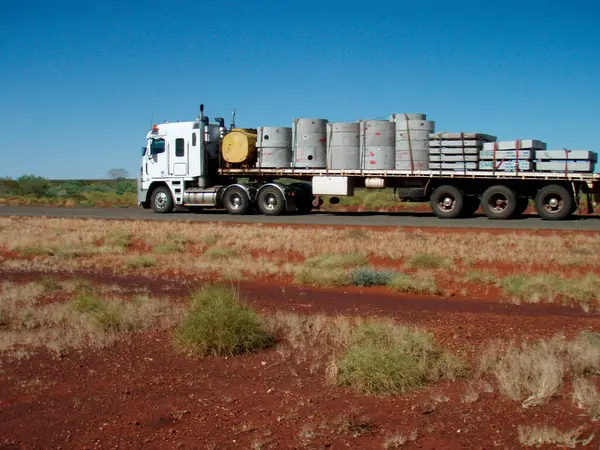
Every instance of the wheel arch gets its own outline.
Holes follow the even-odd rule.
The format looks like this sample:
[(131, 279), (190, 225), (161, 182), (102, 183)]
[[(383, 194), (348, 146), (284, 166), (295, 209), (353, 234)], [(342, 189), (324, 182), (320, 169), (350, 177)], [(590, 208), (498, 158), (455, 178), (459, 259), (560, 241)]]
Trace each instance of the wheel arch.
[(147, 191), (146, 196), (146, 202), (150, 202), (152, 198), (153, 192), (159, 187), (167, 187), (171, 192), (171, 194), (174, 198), (174, 193), (170, 185), (164, 181), (155, 181), (150, 184), (150, 185)]

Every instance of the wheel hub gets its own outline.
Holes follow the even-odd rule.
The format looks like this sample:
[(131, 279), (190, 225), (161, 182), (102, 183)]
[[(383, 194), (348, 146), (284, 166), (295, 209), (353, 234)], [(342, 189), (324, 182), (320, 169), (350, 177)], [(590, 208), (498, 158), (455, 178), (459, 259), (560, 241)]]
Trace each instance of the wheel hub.
[(498, 195), (494, 198), (493, 196), (491, 200), (490, 201), (490, 205), (495, 212), (502, 212), (507, 209), (508, 204), (508, 200), (503, 196)]
[(452, 197), (446, 196), (441, 203), (441, 207), (446, 210), (451, 209), (453, 208), (454, 204), (454, 200)]
[(240, 208), (242, 204), (243, 203), (241, 197), (238, 195), (236, 195), (231, 198), (231, 204), (234, 209), (240, 209)]
[(167, 203), (167, 196), (165, 193), (161, 192), (156, 196), (155, 202), (157, 207), (162, 208), (166, 207)]
[(274, 210), (276, 208), (277, 204), (277, 199), (274, 194), (270, 194), (266, 196), (265, 197), (265, 207), (270, 210)]

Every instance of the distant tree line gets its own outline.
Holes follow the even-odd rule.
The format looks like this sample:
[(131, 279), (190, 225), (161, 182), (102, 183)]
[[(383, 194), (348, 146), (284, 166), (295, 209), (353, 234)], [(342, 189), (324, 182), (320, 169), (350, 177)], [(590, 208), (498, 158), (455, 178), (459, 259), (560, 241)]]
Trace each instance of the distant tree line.
[(8, 177), (0, 178), (0, 194), (5, 196), (14, 195), (41, 197), (64, 198), (80, 198), (84, 192), (96, 191), (103, 192), (107, 192), (111, 191), (115, 192), (119, 195), (126, 193), (135, 193), (137, 190), (136, 180), (128, 179), (128, 172), (123, 169), (111, 169), (108, 174), (110, 181), (102, 182), (93, 184), (78, 180), (58, 182), (48, 180), (45, 178), (31, 174), (22, 176), (16, 179)]

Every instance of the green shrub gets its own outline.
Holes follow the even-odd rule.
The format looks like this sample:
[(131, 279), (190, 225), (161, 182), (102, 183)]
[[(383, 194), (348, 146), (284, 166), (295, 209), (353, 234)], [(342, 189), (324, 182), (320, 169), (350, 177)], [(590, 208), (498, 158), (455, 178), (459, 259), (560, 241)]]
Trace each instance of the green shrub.
[(339, 385), (351, 388), (363, 394), (377, 395), (402, 394), (443, 378), (452, 379), (465, 374), (466, 366), (462, 361), (438, 348), (431, 335), (421, 330), (397, 325), (390, 321), (369, 320), (353, 329), (350, 343), (342, 359), (335, 362), (337, 370), (335, 378)]
[(392, 279), (395, 273), (386, 271), (376, 270), (364, 267), (360, 267), (351, 272), (350, 279), (353, 285), (358, 286), (363, 286), (367, 287), (372, 286), (386, 286)]
[(24, 195), (32, 195), (36, 197), (42, 197), (46, 192), (50, 186), (47, 180), (41, 177), (36, 176), (32, 175), (23, 175), (17, 179), (18, 189), (19, 194)]
[(274, 338), (266, 331), (266, 327), (259, 315), (241, 301), (236, 293), (221, 286), (207, 286), (193, 296), (190, 310), (180, 326), (175, 329), (174, 336), (175, 344), (181, 348), (199, 356), (230, 356), (254, 352), (270, 346), (274, 343)]
[(0, 178), (0, 195), (11, 195), (17, 193), (18, 189), (18, 183), (14, 180), (8, 177), (3, 177), (5, 178)]
[(137, 191), (137, 184), (136, 180), (121, 180), (116, 183), (116, 194), (118, 195), (122, 195), (126, 193), (136, 193)]

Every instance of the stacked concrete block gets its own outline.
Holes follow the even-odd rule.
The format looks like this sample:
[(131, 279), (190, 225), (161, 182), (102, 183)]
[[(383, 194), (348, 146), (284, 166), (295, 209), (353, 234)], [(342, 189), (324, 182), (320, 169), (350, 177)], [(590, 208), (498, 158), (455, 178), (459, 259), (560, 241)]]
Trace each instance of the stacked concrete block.
[(535, 152), (537, 171), (564, 172), (593, 172), (597, 154), (586, 150), (539, 150)]
[(497, 137), (481, 133), (461, 132), (454, 133), (442, 132), (440, 133), (431, 133), (429, 136), (429, 166), (431, 170), (477, 170), (479, 159), (479, 153), (485, 142), (494, 142)]
[(527, 171), (534, 171), (536, 166), (534, 161), (536, 150), (546, 150), (546, 143), (538, 140), (528, 139), (522, 140), (491, 142), (485, 143), (479, 154), (479, 169), (487, 171), (506, 171), (510, 172)]

